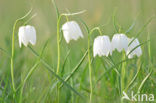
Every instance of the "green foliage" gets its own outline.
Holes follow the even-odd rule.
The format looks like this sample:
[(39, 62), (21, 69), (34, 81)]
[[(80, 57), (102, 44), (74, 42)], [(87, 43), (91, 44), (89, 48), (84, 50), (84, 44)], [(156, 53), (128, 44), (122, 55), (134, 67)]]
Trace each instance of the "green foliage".
[[(92, 99), (92, 103), (121, 103), (122, 88), (129, 96), (132, 90), (136, 93), (141, 93), (154, 94), (156, 97), (156, 49), (155, 42), (156, 36), (155, 34), (156, 30), (155, 17), (152, 13), (156, 12), (155, 6), (156, 2), (155, 0), (125, 1), (120, 0), (116, 1), (112, 0), (97, 0), (93, 1), (77, 0), (62, 1), (62, 0), (39, 0), (32, 1), (32, 0), (25, 1), (21, 0), (1, 0), (0, 7), (0, 42), (0, 103), (57, 103), (57, 85), (59, 85), (60, 93), (60, 103), (88, 103), (89, 101), (90, 90), (89, 73), (89, 66), (87, 57), (88, 51), (87, 45), (88, 33), (90, 33), (90, 28), (98, 27), (96, 31), (101, 30), (102, 34), (111, 36), (115, 33), (124, 33), (129, 37), (133, 37), (138, 38), (141, 44), (134, 48), (130, 53), (138, 47), (141, 46), (144, 54), (140, 57), (136, 57), (132, 59), (127, 58), (123, 59), (121, 54), (115, 51), (112, 56), (99, 58), (100, 57), (93, 58), (92, 53), (92, 46), (94, 38), (100, 32), (92, 32), (90, 43), (91, 47), (90, 50), (91, 58), (93, 91)], [(61, 14), (61, 13), (68, 14), (66, 10), (72, 11), (86, 10), (86, 12), (82, 14), (81, 12), (70, 14), (69, 20), (75, 20), (79, 23), (84, 35), (84, 39), (80, 39), (77, 41), (71, 41), (68, 45), (65, 41), (60, 30), (60, 59), (60, 74), (56, 74), (57, 62), (57, 49), (56, 32), (57, 20)], [(32, 47), (31, 46), (19, 48), (18, 41), (18, 26), (29, 24), (35, 26), (37, 33), (37, 44)], [(12, 79), (10, 69), (10, 65), (12, 38), (12, 28), (15, 21), (18, 22), (15, 29), (13, 41), (15, 42), (13, 55), (14, 63), (14, 80), (15, 90), (13, 90), (12, 83)], [(124, 62), (124, 75), (125, 79), (121, 81), (122, 70)], [(62, 18), (60, 28), (66, 20)], [(121, 82), (124, 82), (124, 88), (121, 87)], [(15, 20), (23, 15), (25, 16), (17, 20)], [(24, 14), (29, 10), (30, 10), (26, 15)], [(124, 103), (128, 103), (128, 101), (124, 101)], [(110, 19), (110, 22), (106, 21)], [(100, 26), (104, 24), (107, 25)]]

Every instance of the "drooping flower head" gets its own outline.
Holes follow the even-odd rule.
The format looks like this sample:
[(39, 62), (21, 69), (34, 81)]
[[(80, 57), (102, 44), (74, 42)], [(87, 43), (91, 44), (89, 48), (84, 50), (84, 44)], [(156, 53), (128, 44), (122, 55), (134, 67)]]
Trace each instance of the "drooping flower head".
[(110, 40), (108, 36), (99, 36), (95, 38), (93, 46), (93, 52), (94, 58), (96, 55), (101, 56), (108, 56), (110, 52), (110, 54), (112, 54), (111, 45), (111, 44)]
[(21, 47), (23, 42), (24, 46), (27, 46), (29, 42), (30, 43), (33, 45), (37, 44), (36, 43), (36, 31), (34, 27), (29, 25), (25, 26), (21, 26), (19, 29), (18, 35), (19, 39), (19, 46)]
[(120, 53), (123, 49), (126, 51), (127, 51), (128, 45), (128, 37), (124, 34), (115, 34), (112, 39), (112, 50), (113, 50), (117, 49)]
[[(133, 56), (137, 55), (138, 57), (142, 55), (142, 50), (141, 47), (139, 45), (140, 45), (139, 40), (137, 38), (129, 46), (126, 53), (128, 55), (128, 58), (133, 58)], [(128, 40), (129, 41), (129, 44), (134, 38), (132, 38)], [(138, 46), (138, 47), (137, 47)], [(133, 50), (134, 49), (134, 50)], [(132, 50), (133, 50), (133, 51)], [(131, 51), (132, 51), (132, 52)], [(131, 53), (130, 52), (131, 52)], [(130, 54), (129, 53), (130, 53)], [(128, 54), (129, 54), (129, 55)]]
[(71, 42), (69, 41), (72, 40), (76, 40), (81, 37), (82, 39), (83, 37), (83, 35), (81, 30), (77, 22), (75, 21), (68, 21), (70, 22), (65, 22), (67, 23), (63, 24), (62, 28), (63, 32), (63, 35), (67, 43)]

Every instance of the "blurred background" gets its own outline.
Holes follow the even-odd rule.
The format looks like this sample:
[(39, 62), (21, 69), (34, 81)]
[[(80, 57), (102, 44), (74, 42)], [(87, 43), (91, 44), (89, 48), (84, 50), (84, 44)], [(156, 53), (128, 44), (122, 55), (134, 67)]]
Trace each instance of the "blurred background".
[[(131, 31), (126, 35), (129, 37), (135, 36), (138, 32), (150, 18), (156, 14), (156, 0), (56, 0), (56, 3), (59, 9), (60, 13), (77, 12), (84, 10), (86, 10), (86, 12), (82, 14), (70, 17), (69, 20), (76, 20), (80, 25), (85, 37), (84, 39), (81, 39), (77, 42), (72, 41), (68, 46), (63, 38), (61, 49), (61, 63), (63, 63), (65, 56), (70, 49), (70, 54), (67, 67), (72, 69), (77, 63), (83, 55), (87, 47), (87, 34), (82, 24), (79, 19), (80, 18), (85, 21), (90, 28), (97, 26), (104, 25), (102, 29), (103, 34), (112, 37), (114, 33), (116, 33), (115, 29), (113, 25), (113, 21), (112, 17), (115, 11), (115, 17), (117, 22), (121, 27), (122, 32), (125, 32), (135, 21), (135, 25)], [(38, 14), (27, 24), (35, 26), (37, 33), (37, 44), (32, 48), (39, 52), (48, 39), (49, 41), (48, 46), (44, 53), (44, 57), (49, 64), (53, 67), (56, 67), (57, 62), (56, 35), (56, 15), (55, 10), (52, 4), (51, 0), (0, 0), (0, 47), (6, 49), (11, 55), (11, 44), (12, 30), (15, 20), (24, 15), (32, 8), (33, 8), (32, 14)], [(17, 86), (21, 79), (25, 76), (28, 71), (33, 65), (37, 59), (31, 52), (30, 50), (23, 47), (19, 49), (18, 41), (18, 37), (17, 33), (18, 31), (18, 27), (16, 31), (15, 50), (15, 76), (16, 84)], [(35, 87), (35, 91), (32, 93), (33, 89), (29, 90), (28, 94), (24, 94), (28, 100), (37, 100), (40, 93), (46, 92), (47, 88), (53, 84), (48, 82), (52, 79), (46, 79), (51, 77), (49, 73), (43, 69), (42, 70), (43, 66), (40, 66), (33, 75), (32, 80), (31, 79), (25, 88)], [(156, 19), (154, 18), (148, 26), (144, 30), (138, 38), (140, 42), (146, 41), (149, 33), (151, 41), (151, 54), (153, 63), (156, 63), (156, 48), (155, 44), (156, 36)], [(0, 79), (10, 80), (10, 61), (8, 57), (4, 53), (0, 52)], [(143, 57), (142, 55), (143, 60), (149, 59), (147, 45), (142, 47), (143, 51)], [(65, 21), (65, 18), (61, 22), (62, 25)], [(68, 69), (65, 71), (68, 72), (72, 70)], [(76, 75), (77, 78), (82, 75)], [(98, 35), (96, 32), (94, 37)], [(29, 94), (34, 96), (27, 96)], [(109, 98), (109, 94), (108, 97), (105, 98)], [(100, 98), (104, 98), (103, 96)], [(80, 68), (83, 69), (83, 67)]]
[[(103, 33), (107, 35), (112, 35), (116, 31), (113, 27), (112, 16), (114, 11), (117, 11), (116, 12), (115, 16), (118, 23), (123, 29), (125, 31), (130, 27), (132, 23), (136, 20), (136, 24), (132, 31), (128, 34), (126, 34), (130, 37), (134, 36), (139, 30), (147, 21), (150, 17), (154, 16), (156, 12), (155, 0), (56, 0), (56, 3), (61, 13), (73, 12), (77, 12), (82, 10), (86, 10), (86, 12), (82, 14), (78, 15), (78, 17), (79, 17), (85, 21), (88, 25), (90, 27), (91, 27), (108, 24), (103, 28)], [(52, 4), (51, 0), (12, 0), (14, 1), (6, 0), (0, 0), (0, 35), (1, 47), (5, 47), (9, 48), (11, 44), (7, 44), (8, 41), (9, 43), (11, 39), (12, 29), (13, 25), (16, 19), (22, 16), (32, 8), (33, 8), (33, 12), (32, 15), (36, 13), (38, 15), (28, 24), (35, 26), (37, 31), (38, 41), (52, 37), (55, 41), (56, 35), (56, 16), (54, 8)], [(154, 39), (156, 39), (155, 34), (155, 30), (156, 20), (154, 19), (153, 19), (149, 26), (145, 29), (141, 36), (139, 37), (140, 41), (145, 41), (147, 36), (147, 30), (148, 30), (151, 36), (151, 44), (154, 44)], [(152, 45), (152, 51), (156, 50), (156, 46)], [(76, 16), (70, 18), (70, 20), (75, 20)], [(43, 44), (42, 42), (37, 42), (37, 46), (38, 46), (42, 43)], [(154, 52), (151, 53), (154, 55)]]

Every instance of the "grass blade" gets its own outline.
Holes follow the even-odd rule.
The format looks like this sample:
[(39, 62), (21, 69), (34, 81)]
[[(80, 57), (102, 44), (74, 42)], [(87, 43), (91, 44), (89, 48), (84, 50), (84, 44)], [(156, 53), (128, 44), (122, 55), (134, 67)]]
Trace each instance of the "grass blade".
[(70, 51), (70, 49), (67, 53), (67, 54), (63, 63), (62, 69), (61, 72), (61, 76), (63, 76), (64, 72), (65, 64), (66, 66), (67, 58), (69, 57)]
[(142, 45), (143, 45), (149, 42), (151, 40), (148, 40), (138, 45), (130, 51), (127, 55), (128, 56), (129, 55), (136, 49)]
[[(110, 65), (115, 66), (115, 63), (114, 62), (112, 58), (110, 56), (109, 59), (107, 58), (106, 57), (107, 61), (108, 62), (110, 63), (108, 64), (112, 64)], [(115, 67), (114, 70), (117, 74), (120, 78), (120, 74), (117, 68)]]
[(136, 23), (136, 20), (135, 20), (125, 33), (126, 34), (130, 32), (132, 30)]
[(128, 85), (125, 89), (124, 91), (127, 92), (128, 88), (130, 88), (132, 84), (133, 84), (137, 77), (142, 67), (143, 63), (142, 63), (139, 68), (133, 79), (132, 79)]
[(113, 21), (113, 25), (117, 33), (118, 31), (119, 33), (118, 28), (116, 24), (116, 16), (115, 18), (116, 13), (116, 9), (115, 9), (112, 17)]
[(5, 52), (3, 53), (7, 54), (7, 55), (10, 59), (11, 56), (10, 55), (5, 49), (1, 48), (0, 47), (0, 51)]
[[(95, 83), (94, 87), (94, 89), (97, 83), (98, 85), (98, 82), (102, 79), (105, 74), (109, 72), (117, 66), (123, 63), (124, 62), (126, 62), (130, 60), (130, 59), (126, 59), (124, 60), (123, 60), (120, 62), (114, 65), (109, 69), (108, 70), (101, 74), (101, 76), (99, 76), (99, 77)], [(134, 59), (136, 58), (132, 58)], [(131, 60), (132, 60), (132, 59), (131, 59)]]
[(50, 73), (54, 76), (68, 88), (76, 94), (82, 98), (84, 97), (73, 88), (68, 84), (59, 76), (54, 72), (52, 67), (41, 58), (39, 56), (36, 51), (31, 48), (29, 45), (28, 48), (32, 51), (34, 55), (41, 59), (42, 64), (44, 65), (49, 72), (52, 72)]
[(85, 22), (80, 18), (81, 19), (79, 19), (84, 26), (88, 34), (89, 34), (89, 30), (90, 32), (89, 28)]
[[(65, 82), (67, 82), (76, 72), (84, 60), (87, 55), (88, 51), (89, 50), (87, 50), (84, 55), (79, 62), (75, 67), (71, 73), (70, 72), (70, 76), (69, 74), (65, 79)], [(60, 86), (60, 89), (63, 85), (62, 83)]]
[(138, 89), (138, 92), (136, 93), (140, 93), (140, 92), (143, 86), (152, 73), (152, 69), (151, 71), (143, 80), (140, 85)]
[(138, 37), (139, 37), (143, 30), (145, 29), (155, 16), (152, 16), (143, 26), (136, 35), (132, 41), (131, 39), (131, 41), (128, 45), (128, 46)]
[(53, 4), (56, 12), (57, 18), (58, 19), (60, 15), (59, 11), (55, 2), (55, 0), (52, 0), (52, 4)]

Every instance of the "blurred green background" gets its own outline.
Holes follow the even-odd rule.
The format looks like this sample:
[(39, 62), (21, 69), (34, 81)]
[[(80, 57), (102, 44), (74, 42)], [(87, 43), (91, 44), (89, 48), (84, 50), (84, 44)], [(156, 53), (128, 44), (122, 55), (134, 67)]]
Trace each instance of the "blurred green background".
[[(125, 32), (132, 24), (136, 19), (134, 28), (126, 35), (129, 37), (134, 37), (141, 28), (147, 21), (148, 19), (156, 14), (156, 0), (56, 0), (56, 3), (59, 9), (60, 13), (77, 12), (82, 10), (86, 10), (86, 12), (82, 14), (74, 16), (69, 18), (69, 20), (76, 20), (80, 25), (83, 31), (85, 38), (81, 39), (76, 42), (72, 41), (69, 45), (66, 44), (64, 38), (61, 45), (61, 63), (62, 65), (68, 51), (70, 50), (70, 53), (67, 65), (66, 66), (66, 71), (65, 75), (67, 75), (71, 70), (78, 62), (81, 58), (87, 49), (87, 34), (82, 24), (79, 19), (80, 18), (84, 20), (90, 28), (93, 28), (94, 26), (105, 25), (102, 29), (103, 34), (111, 37), (116, 32), (113, 23), (112, 16), (115, 10), (117, 15), (115, 15), (117, 23), (121, 26), (123, 32)], [(21, 17), (33, 7), (33, 11), (32, 15), (36, 13), (37, 15), (28, 24), (35, 26), (37, 33), (37, 44), (33, 48), (39, 52), (48, 39), (49, 41), (48, 46), (44, 53), (44, 58), (52, 67), (56, 68), (57, 61), (56, 30), (56, 15), (55, 10), (52, 4), (51, 0), (0, 0), (0, 47), (6, 49), (11, 55), (11, 41), (13, 24), (17, 18)], [(42, 64), (33, 74), (31, 78), (26, 86), (24, 95), (25, 103), (36, 103), (41, 102), (45, 103), (47, 99), (47, 103), (50, 103), (56, 99), (54, 99), (55, 95), (54, 93), (47, 93), (49, 89), (53, 84), (53, 82), (50, 73), (43, 68)], [(33, 65), (37, 59), (32, 53), (29, 49), (23, 47), (19, 48), (18, 42), (18, 38), (17, 34), (18, 30), (16, 30), (15, 51), (15, 76), (16, 86), (19, 84), (21, 79), (25, 76), (28, 71)], [(154, 18), (148, 26), (144, 30), (138, 38), (140, 42), (146, 41), (149, 33), (151, 41), (151, 59), (148, 55), (148, 48), (146, 43), (142, 48), (143, 49), (142, 62), (148, 65), (149, 58), (152, 62), (156, 66), (156, 48), (155, 44), (156, 36), (156, 19)], [(0, 52), (0, 79), (3, 80), (10, 81), (10, 61), (6, 54)], [(94, 100), (100, 103), (104, 102), (109, 103), (108, 101), (115, 102), (116, 96), (113, 98), (109, 98), (110, 95), (115, 92), (112, 91), (113, 86), (109, 86), (113, 83), (108, 83), (103, 87), (110, 87), (106, 90), (102, 89), (96, 89), (101, 93), (97, 94), (99, 98), (94, 97)], [(87, 74), (87, 71), (83, 71), (85, 66), (86, 61), (80, 68), (78, 73), (74, 76), (75, 88), (79, 89), (79, 82), (84, 81), (90, 81), (87, 79), (78, 78), (82, 76), (81, 73)], [(95, 80), (99, 73), (104, 70), (99, 70), (100, 66), (96, 63), (97, 65), (93, 64), (94, 66), (94, 73), (95, 78), (92, 78)], [(63, 100), (66, 100), (64, 95), (69, 92), (67, 88), (67, 92), (63, 92), (62, 95)], [(44, 102), (43, 98), (46, 93), (50, 97), (46, 97), (46, 100)], [(156, 83), (155, 76), (153, 76), (153, 82)], [(89, 88), (89, 82), (86, 84), (86, 88)], [(136, 70), (132, 71), (131, 71), (133, 76)], [(61, 22), (62, 25), (65, 21), (64, 19)], [(96, 37), (98, 32), (92, 37)], [(139, 66), (134, 61), (135, 66)], [(146, 76), (144, 75), (140, 81)], [(148, 90), (153, 92), (153, 89)], [(65, 101), (68, 103), (70, 101)], [(152, 87), (155, 88), (155, 85)], [(128, 76), (131, 74), (127, 74)], [(108, 95), (104, 94), (108, 93)]]
[[(103, 28), (104, 34), (108, 35), (112, 35), (115, 31), (113, 27), (112, 18), (113, 13), (116, 9), (116, 15), (117, 21), (124, 30), (126, 31), (134, 21), (136, 18), (136, 25), (128, 36), (130, 37), (134, 36), (150, 17), (154, 16), (156, 12), (155, 0), (56, 0), (57, 5), (61, 13), (68, 12), (68, 11), (73, 12), (77, 12), (83, 10), (87, 10), (86, 12), (77, 16), (79, 17), (85, 21), (90, 27), (101, 25), (103, 25), (109, 22), (110, 23)], [(51, 0), (19, 0), (12, 0), (14, 1), (6, 0), (0, 0), (0, 35), (1, 47), (5, 47), (9, 48), (11, 46), (5, 43), (9, 42), (11, 38), (13, 24), (17, 18), (21, 17), (22, 16), (32, 8), (33, 8), (33, 13), (37, 13), (37, 15), (32, 21), (30, 24), (35, 26), (37, 31), (38, 41), (42, 40), (42, 42), (37, 42), (37, 46), (36, 47), (40, 46), (44, 40), (42, 39), (46, 39), (50, 37), (56, 40), (56, 17), (54, 8), (52, 4)], [(154, 44), (155, 36), (155, 29), (156, 21), (154, 18), (148, 27), (147, 27), (139, 38), (141, 42), (145, 41), (147, 37), (147, 31), (148, 29), (151, 36), (151, 44)], [(154, 55), (154, 51), (156, 50), (156, 46), (152, 45), (152, 48), (151, 46), (153, 57)], [(73, 20), (75, 16), (69, 20)]]

